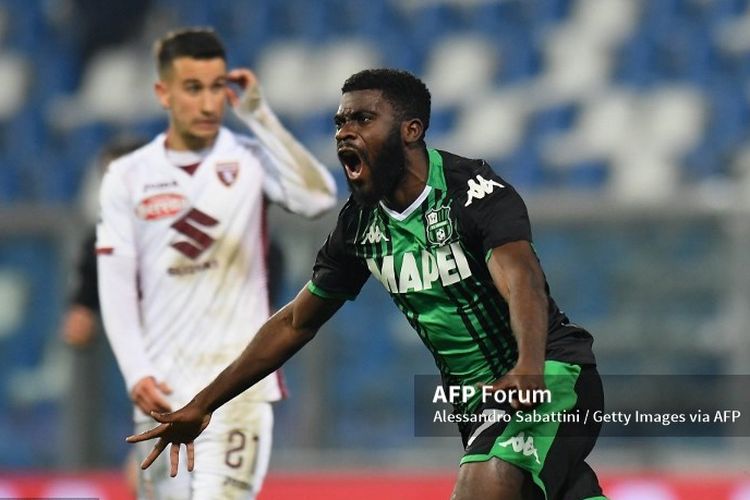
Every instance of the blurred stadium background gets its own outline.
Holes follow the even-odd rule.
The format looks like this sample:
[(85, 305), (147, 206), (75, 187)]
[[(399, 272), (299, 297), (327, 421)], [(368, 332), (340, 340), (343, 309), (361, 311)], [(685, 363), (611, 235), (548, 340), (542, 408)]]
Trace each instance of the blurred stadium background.
[[(124, 134), (150, 136), (164, 129), (164, 117), (152, 95), (151, 42), (168, 29), (184, 25), (212, 25), (229, 45), (230, 64), (254, 67), (270, 101), (289, 128), (335, 171), (343, 197), (346, 187), (334, 154), (332, 119), (344, 78), (363, 67), (392, 66), (411, 70), (424, 78), (433, 93), (433, 119), (428, 135), (430, 145), (487, 160), (525, 196), (531, 212), (537, 245), (555, 297), (572, 318), (592, 330), (602, 374), (747, 373), (750, 362), (750, 133), (750, 0), (213, 0), (0, 0), (0, 497), (68, 495), (126, 499), (120, 476), (131, 420), (123, 384), (105, 344), (76, 352), (63, 345), (58, 333), (80, 237), (95, 216), (93, 158), (108, 139)], [(412, 376), (435, 373), (430, 357), (379, 286), (369, 282), (358, 301), (348, 305), (286, 369), (292, 398), (278, 405), (275, 450), (265, 498), (447, 498), (461, 449), (456, 438), (414, 438), (412, 416)], [(612, 499), (750, 499), (749, 440), (727, 436), (712, 438), (604, 438), (592, 456)], [(282, 294), (288, 299), (306, 281), (314, 253), (335, 216), (308, 225), (273, 211), (272, 231), (286, 250), (287, 272)]]

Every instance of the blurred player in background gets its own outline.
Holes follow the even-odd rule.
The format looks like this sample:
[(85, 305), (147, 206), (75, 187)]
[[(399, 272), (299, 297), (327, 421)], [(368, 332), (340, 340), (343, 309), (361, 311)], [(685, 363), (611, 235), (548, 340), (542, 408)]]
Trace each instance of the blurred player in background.
[[(514, 390), (526, 393), (509, 403), (482, 402), (478, 396), (455, 405), (457, 413), (512, 412), (534, 408), (526, 391), (549, 388), (552, 400), (535, 408), (540, 413), (591, 411), (603, 408), (602, 387), (591, 348), (592, 336), (568, 320), (551, 298), (544, 274), (531, 244), (530, 224), (526, 208), (518, 193), (482, 160), (472, 160), (426, 147), (424, 139), (430, 118), (430, 94), (423, 82), (407, 72), (392, 70), (367, 70), (351, 76), (343, 85), (341, 102), (335, 118), (337, 150), (353, 195), (339, 214), (338, 223), (319, 252), (310, 283), (291, 302), (268, 321), (237, 360), (179, 412), (154, 416), (162, 425), (139, 436), (129, 437), (131, 443), (161, 437), (143, 466), (148, 466), (171, 441), (172, 470), (177, 466), (179, 443), (188, 443), (188, 460), (192, 461), (193, 443), (221, 406), (271, 373), (305, 344), (347, 299), (355, 298), (371, 273), (380, 280), (434, 357), (445, 384), (467, 386), (484, 385), (494, 390)], [(584, 462), (600, 431), (594, 422), (550, 423), (518, 422), (485, 424), (481, 422), (460, 426), (465, 449), (453, 495), (456, 500), (603, 498), (595, 472)]]
[[(87, 232), (79, 252), (75, 281), (75, 285), (68, 308), (64, 316), (61, 332), (64, 341), (74, 347), (85, 347), (93, 341), (96, 331), (100, 307), (97, 286), (97, 274), (95, 244), (96, 240), (96, 228), (92, 227)], [(104, 147), (98, 156), (95, 167), (98, 171), (94, 177), (101, 178), (109, 164), (116, 159), (143, 146), (147, 142), (136, 138), (125, 137), (115, 139)]]
[[(112, 355), (106, 341), (99, 337), (100, 323), (100, 306), (97, 285), (97, 269), (95, 248), (96, 234), (93, 216), (85, 213), (87, 220), (93, 219), (82, 240), (74, 276), (74, 287), (67, 309), (64, 313), (60, 331), (63, 341), (73, 348), (72, 383), (66, 404), (66, 414), (65, 437), (76, 452), (67, 454), (67, 463), (74, 467), (94, 467), (102, 463), (98, 445), (104, 435), (104, 429), (98, 424), (96, 415), (101, 412), (104, 397), (109, 397), (101, 380), (101, 374), (106, 372), (112, 361)], [(92, 170), (88, 174), (96, 191), (108, 165), (116, 159), (143, 146), (147, 141), (132, 137), (118, 137), (105, 145), (97, 156)], [(135, 492), (136, 486), (137, 464), (135, 460), (128, 459), (124, 468), (128, 486)], [(87, 208), (84, 202), (84, 213)]]
[[(335, 187), (330, 173), (287, 132), (265, 102), (253, 74), (248, 69), (227, 70), (224, 47), (214, 32), (206, 29), (187, 29), (171, 33), (157, 43), (156, 51), (159, 79), (155, 86), (157, 98), (169, 115), (169, 128), (144, 147), (112, 163), (101, 188), (101, 219), (97, 234), (100, 297), (105, 328), (135, 407), (136, 429), (147, 427), (150, 412), (163, 412), (184, 404), (240, 352), (269, 315), (265, 255), (267, 248), (264, 213), (266, 202), (275, 202), (290, 211), (308, 217), (317, 216), (335, 205)], [(283, 388), (278, 374), (269, 372), (253, 389), (215, 413), (216, 425), (196, 442), (198, 465), (194, 473), (170, 481), (168, 460), (140, 475), (139, 498), (247, 499), (256, 496), (266, 472), (270, 453), (273, 416), (269, 402), (282, 398)], [(221, 126), (227, 100), (252, 131), (254, 139), (233, 132)], [(240, 97), (229, 84), (241, 86)], [(140, 448), (141, 460), (149, 450)]]

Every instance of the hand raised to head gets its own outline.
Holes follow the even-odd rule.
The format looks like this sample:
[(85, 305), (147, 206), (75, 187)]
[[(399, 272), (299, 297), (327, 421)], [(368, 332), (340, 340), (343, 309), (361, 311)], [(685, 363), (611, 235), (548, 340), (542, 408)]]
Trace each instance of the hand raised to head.
[(262, 101), (262, 97), (259, 83), (256, 76), (250, 69), (243, 68), (235, 69), (228, 72), (227, 77), (228, 81), (239, 85), (243, 91), (243, 95), (239, 96), (233, 88), (227, 86), (227, 96), (231, 105), (236, 108), (240, 106), (245, 110), (251, 112), (256, 110)]

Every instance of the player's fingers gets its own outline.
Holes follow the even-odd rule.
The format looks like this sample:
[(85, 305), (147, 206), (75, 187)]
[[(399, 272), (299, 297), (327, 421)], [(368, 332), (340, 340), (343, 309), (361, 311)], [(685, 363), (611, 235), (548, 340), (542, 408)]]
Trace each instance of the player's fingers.
[(163, 412), (151, 411), (150, 416), (156, 421), (166, 425), (170, 425), (174, 420), (173, 413), (167, 412)]
[(227, 93), (227, 97), (231, 106), (236, 106), (239, 100), (239, 98), (237, 94), (234, 90), (234, 89), (227, 87), (226, 91)]
[(89, 333), (85, 332), (70, 332), (68, 336), (65, 339), (68, 344), (74, 347), (83, 347), (87, 345), (92, 337)]
[(238, 68), (232, 70), (227, 74), (227, 78), (232, 81), (238, 84), (244, 88), (251, 86), (256, 83), (256, 78), (253, 72), (246, 68)]
[(153, 408), (146, 402), (144, 398), (139, 397), (135, 397), (133, 400), (134, 403), (140, 410), (144, 415), (149, 416)]
[(161, 438), (156, 444), (152, 450), (149, 454), (143, 461), (140, 466), (143, 471), (150, 466), (156, 459), (166, 447), (167, 443), (165, 439)]
[(194, 451), (194, 444), (195, 443), (191, 442), (186, 444), (187, 454), (187, 470), (189, 471), (193, 471), (194, 465), (195, 452)]
[(143, 387), (135, 388), (131, 396), (134, 403), (145, 415), (150, 415), (153, 410), (165, 411), (159, 404), (158, 398), (164, 399), (160, 394), (160, 392), (153, 387)]
[(179, 459), (179, 450), (180, 446), (179, 443), (172, 443), (170, 449), (170, 477), (176, 477), (178, 469)]
[(169, 428), (171, 424), (167, 423), (163, 423), (149, 430), (143, 432), (139, 434), (128, 436), (125, 441), (129, 443), (134, 443), (149, 440), (160, 436)]
[(478, 388), (481, 390), (486, 387), (488, 391), (494, 392), (507, 389), (510, 384), (506, 378), (503, 377), (490, 384), (477, 384)]
[(85, 344), (85, 340), (80, 334), (80, 332), (73, 330), (69, 330), (65, 329), (62, 334), (63, 340), (69, 345), (74, 347), (78, 347)]
[(535, 406), (534, 404), (522, 402), (517, 399), (513, 399), (515, 400), (512, 400), (511, 405), (515, 410), (528, 411), (532, 410)]
[(234, 70), (229, 72), (227, 76), (228, 81), (235, 84), (240, 86), (244, 91), (248, 86), (248, 80), (245, 74), (238, 70)]
[(152, 414), (154, 410), (160, 413), (169, 412), (173, 411), (170, 404), (160, 391), (153, 391), (150, 396), (152, 412)]
[(170, 394), (173, 392), (172, 389), (167, 382), (163, 381), (158, 384), (159, 389), (165, 394)]
[(495, 388), (495, 383), (483, 383), (479, 382), (474, 384), (474, 388), (478, 391), (482, 391), (486, 388), (488, 389), (486, 390), (491, 390)]
[(538, 389), (535, 387), (517, 387), (515, 393), (512, 394), (511, 404), (514, 409), (526, 411), (533, 409), (538, 403), (535, 391)]

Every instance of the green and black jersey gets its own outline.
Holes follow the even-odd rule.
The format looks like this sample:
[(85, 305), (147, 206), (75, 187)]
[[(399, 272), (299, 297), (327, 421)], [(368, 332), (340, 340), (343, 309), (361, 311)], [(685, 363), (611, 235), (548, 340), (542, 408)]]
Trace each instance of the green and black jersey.
[[(380, 204), (373, 208), (364, 208), (350, 198), (341, 211), (335, 228), (318, 254), (309, 288), (312, 293), (325, 298), (355, 298), (371, 274), (381, 282), (432, 354), (446, 385), (467, 385), (492, 382), (513, 367), (517, 359), (517, 344), (511, 331), (508, 305), (494, 285), (485, 262), (492, 249), (513, 241), (531, 241), (531, 231), (526, 207), (517, 192), (482, 160), (470, 160), (443, 151), (429, 150), (429, 173), (426, 188), (413, 204), (400, 214)], [(570, 323), (550, 297), (547, 359), (593, 365), (592, 338), (586, 331)], [(459, 412), (473, 409), (474, 400), (469, 408), (456, 408)]]

